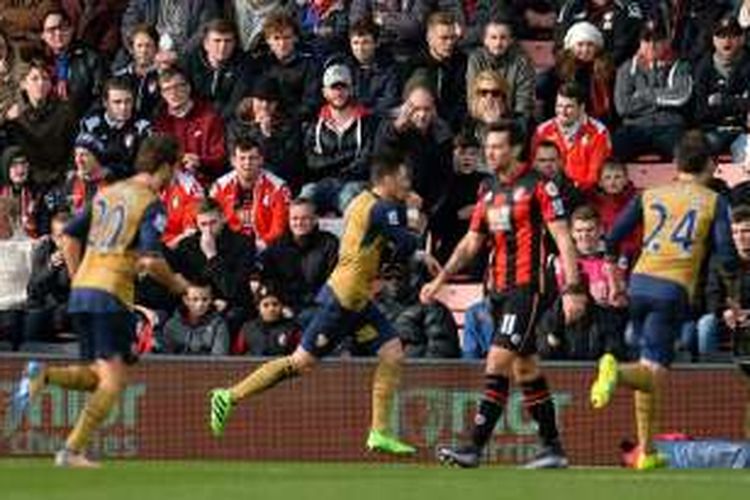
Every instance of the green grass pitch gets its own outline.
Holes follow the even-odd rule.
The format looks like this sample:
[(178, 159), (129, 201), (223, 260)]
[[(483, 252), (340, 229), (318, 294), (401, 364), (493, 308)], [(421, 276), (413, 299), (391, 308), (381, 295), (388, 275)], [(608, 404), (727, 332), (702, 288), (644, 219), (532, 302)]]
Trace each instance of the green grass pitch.
[(564, 471), (527, 471), (504, 467), (487, 467), (474, 470), (462, 470), (420, 465), (263, 462), (159, 462), (123, 461), (107, 462), (101, 470), (65, 470), (53, 468), (50, 460), (18, 460), (0, 459), (0, 498), (7, 500), (54, 500), (61, 499), (84, 500), (227, 500), (237, 498), (259, 500), (291, 499), (366, 500), (431, 499), (470, 500), (500, 499), (543, 500), (640, 500), (745, 499), (750, 491), (750, 472), (725, 470), (657, 471), (642, 473), (618, 469), (572, 469)]

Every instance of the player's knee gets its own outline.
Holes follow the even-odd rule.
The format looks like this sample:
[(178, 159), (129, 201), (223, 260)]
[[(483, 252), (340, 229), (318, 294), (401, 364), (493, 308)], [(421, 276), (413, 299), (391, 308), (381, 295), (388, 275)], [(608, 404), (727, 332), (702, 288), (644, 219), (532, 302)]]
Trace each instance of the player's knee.
[(384, 362), (395, 364), (399, 364), (403, 362), (405, 358), (405, 354), (401, 343), (399, 339), (392, 339), (381, 347), (378, 353), (380, 359)]
[(515, 380), (521, 383), (534, 380), (540, 376), (541, 372), (535, 358), (518, 358), (513, 364), (513, 375)]
[(510, 376), (515, 356), (514, 354), (507, 350), (493, 345), (490, 349), (486, 358), (486, 365), (485, 372), (490, 374)]
[(312, 371), (317, 363), (317, 358), (303, 349), (299, 347), (291, 356), (291, 363), (297, 375), (303, 375)]
[(98, 360), (94, 367), (99, 379), (98, 387), (104, 389), (114, 392), (121, 392), (127, 384), (128, 380), (128, 369), (126, 364), (118, 358), (108, 360)]

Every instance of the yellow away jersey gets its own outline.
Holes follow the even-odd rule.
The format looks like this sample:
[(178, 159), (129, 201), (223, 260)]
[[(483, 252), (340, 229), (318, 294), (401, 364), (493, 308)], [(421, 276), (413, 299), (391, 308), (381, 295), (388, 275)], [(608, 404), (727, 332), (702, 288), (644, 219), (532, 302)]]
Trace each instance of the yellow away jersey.
[(340, 242), (339, 258), (338, 263), (328, 280), (328, 284), (343, 307), (357, 311), (361, 310), (371, 298), (373, 283), (379, 270), (381, 254), (385, 244), (385, 237), (377, 232), (374, 227), (372, 218), (373, 210), (380, 199), (367, 189), (350, 202), (345, 214), (344, 229)]
[(84, 257), (72, 283), (74, 289), (93, 289), (103, 291), (115, 296), (126, 305), (132, 306), (134, 298), (134, 282), (137, 274), (136, 263), (138, 255), (136, 247), (140, 227), (148, 207), (158, 200), (157, 195), (147, 187), (130, 180), (126, 180), (103, 189), (92, 199), (91, 216)]
[(701, 267), (710, 249), (712, 228), (716, 215), (718, 194), (704, 186), (693, 182), (681, 182), (646, 190), (642, 195), (643, 227), (643, 240), (642, 251), (633, 272), (668, 280), (683, 286), (692, 298)]

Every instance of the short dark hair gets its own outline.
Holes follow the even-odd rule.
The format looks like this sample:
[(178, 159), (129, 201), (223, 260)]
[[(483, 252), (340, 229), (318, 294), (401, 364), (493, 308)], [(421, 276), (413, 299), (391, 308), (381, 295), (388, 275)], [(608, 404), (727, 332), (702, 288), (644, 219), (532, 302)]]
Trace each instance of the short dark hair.
[(132, 96), (135, 92), (131, 83), (127, 78), (123, 77), (111, 77), (106, 80), (102, 90), (102, 97), (105, 102), (108, 99), (110, 90), (128, 91)]
[(290, 203), (290, 208), (296, 206), (307, 206), (311, 207), (312, 211), (317, 214), (317, 207), (313, 200), (309, 198), (302, 196), (293, 199)]
[(233, 22), (223, 18), (215, 18), (208, 21), (203, 25), (202, 34), (204, 38), (210, 33), (230, 34), (234, 36), (235, 40), (238, 38), (237, 27)]
[(196, 288), (209, 289), (213, 294), (213, 285), (209, 277), (205, 275), (200, 274), (189, 281), (189, 285), (188, 283), (188, 288)]
[(537, 145), (536, 150), (543, 149), (541, 148), (550, 149), (554, 149), (557, 153), (559, 157), (562, 157), (562, 152), (558, 144), (553, 141), (549, 139), (544, 139)]
[(19, 82), (24, 79), (34, 70), (38, 70), (49, 78), (51, 77), (48, 67), (44, 60), (35, 56), (27, 60), (20, 60), (16, 69), (16, 75)]
[(557, 95), (566, 98), (575, 100), (579, 105), (585, 103), (585, 95), (580, 85), (574, 82), (567, 82), (562, 85), (558, 88)]
[(277, 11), (270, 14), (266, 19), (263, 25), (263, 33), (265, 37), (267, 37), (284, 30), (291, 29), (296, 36), (299, 32), (299, 27), (294, 18), (285, 12), (283, 11)]
[(702, 131), (694, 129), (686, 132), (680, 140), (675, 150), (675, 161), (679, 172), (691, 174), (701, 174), (707, 169), (711, 162), (712, 157), (708, 143), (705, 136)]
[(404, 156), (401, 152), (393, 150), (386, 151), (382, 151), (371, 158), (371, 182), (375, 184), (379, 183), (384, 178), (388, 176), (395, 175), (404, 164)]
[(598, 223), (601, 221), (600, 215), (595, 208), (589, 205), (582, 205), (574, 210), (571, 216), (571, 223), (575, 221), (594, 221)]
[(482, 33), (483, 37), (486, 33), (487, 28), (491, 25), (499, 25), (507, 27), (512, 37), (514, 36), (514, 29), (513, 22), (508, 18), (504, 16), (493, 16), (484, 24)]
[(478, 139), (474, 130), (468, 126), (464, 126), (455, 136), (453, 142), (453, 148), (476, 148), (480, 147), (480, 143)]
[(223, 213), (221, 205), (214, 198), (206, 197), (201, 199), (198, 205), (196, 213), (199, 214), (203, 214), (215, 212)]
[(744, 204), (740, 204), (731, 209), (731, 219), (732, 223), (741, 223), (750, 222), (750, 205)]
[(172, 165), (176, 164), (180, 158), (180, 145), (176, 138), (170, 135), (156, 134), (145, 138), (139, 148), (135, 162), (135, 170), (139, 173), (155, 173), (165, 164)]
[(379, 36), (379, 29), (370, 16), (364, 16), (356, 21), (350, 26), (348, 35), (350, 39), (355, 36), (372, 36), (376, 41)]
[(72, 27), (72, 21), (70, 17), (65, 10), (61, 7), (57, 6), (58, 7), (53, 7), (45, 11), (39, 21), (39, 30), (42, 31), (44, 30), (44, 24), (48, 17), (55, 15), (60, 16), (62, 20), (68, 27)]
[(128, 35), (128, 43), (132, 50), (132, 46), (133, 40), (137, 34), (143, 34), (147, 36), (153, 40), (155, 44), (158, 44), (159, 38), (158, 33), (153, 25), (146, 23), (139, 23), (134, 26), (130, 31)]
[(251, 137), (247, 136), (238, 136), (235, 140), (231, 142), (230, 156), (235, 154), (236, 151), (250, 151), (256, 149), (263, 155), (264, 152), (262, 144), (257, 140)]
[(483, 143), (486, 143), (486, 139), (490, 134), (495, 133), (507, 134), (510, 142), (511, 146), (517, 145), (517, 135), (511, 123), (506, 120), (504, 120), (497, 123), (490, 124), (485, 130), (483, 134)]

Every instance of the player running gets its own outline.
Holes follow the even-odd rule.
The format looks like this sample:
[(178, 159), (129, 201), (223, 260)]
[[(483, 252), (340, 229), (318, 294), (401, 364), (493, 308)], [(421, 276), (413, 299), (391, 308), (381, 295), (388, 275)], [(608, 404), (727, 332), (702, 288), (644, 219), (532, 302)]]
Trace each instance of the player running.
[(630, 313), (635, 337), (640, 345), (640, 359), (634, 363), (619, 365), (611, 354), (604, 355), (599, 362), (598, 374), (590, 391), (591, 405), (597, 409), (605, 408), (619, 383), (633, 390), (639, 452), (635, 466), (639, 470), (666, 466), (666, 459), (655, 451), (652, 440), (667, 370), (674, 357), (674, 339), (684, 322), (704, 263), (710, 248), (717, 258), (732, 298), (736, 298), (735, 277), (737, 262), (732, 244), (728, 206), (723, 197), (704, 185), (713, 177), (714, 165), (704, 137), (698, 131), (685, 134), (676, 151), (678, 178), (676, 183), (649, 189), (633, 200), (621, 215), (606, 240), (607, 254), (615, 256), (617, 244), (642, 222), (644, 227), (641, 254), (634, 269), (629, 285)]
[(165, 214), (157, 193), (171, 180), (174, 165), (180, 160), (178, 144), (173, 138), (154, 136), (145, 140), (139, 150), (136, 161), (136, 174), (131, 178), (102, 189), (94, 198), (90, 207), (67, 225), (63, 252), (66, 264), (73, 279), (69, 306), (74, 328), (80, 339), (81, 357), (91, 363), (62, 366), (49, 366), (33, 361), (28, 362), (18, 389), (11, 400), (11, 411), (16, 423), (34, 398), (49, 384), (72, 390), (92, 392), (62, 450), (57, 451), (55, 465), (73, 467), (99, 467), (98, 463), (89, 460), (84, 453), (91, 434), (107, 416), (127, 384), (128, 366), (137, 361), (131, 349), (135, 336), (135, 321), (131, 310), (134, 298), (134, 282), (138, 271), (145, 271), (179, 296), (187, 286), (185, 279), (174, 274), (160, 253)]
[[(303, 333), (301, 344), (292, 355), (278, 358), (264, 364), (231, 388), (212, 390), (210, 397), (210, 426), (215, 437), (222, 434), (235, 405), (245, 398), (257, 395), (282, 381), (312, 370), (319, 359), (332, 351), (344, 338), (357, 332), (357, 342), (365, 342), (377, 352), (380, 359), (374, 375), (372, 390), (372, 424), (366, 444), (368, 449), (395, 454), (410, 454), (416, 451), (413, 447), (399, 440), (388, 432), (388, 422), (393, 394), (399, 383), (403, 358), (402, 345), (393, 328), (371, 300), (373, 282), (377, 276), (383, 250), (389, 244), (394, 244), (397, 256), (410, 256), (416, 252), (419, 241), (418, 236), (407, 229), (404, 202), (410, 195), (410, 177), (400, 158), (382, 156), (373, 160), (371, 171), (372, 188), (363, 192), (352, 201), (345, 214), (345, 226), (341, 242), (339, 261), (317, 298), (319, 310)], [(432, 257), (420, 254), (429, 268), (439, 267)]]
[(490, 237), (493, 249), (489, 301), (495, 325), (493, 342), (486, 360), (484, 394), (479, 403), (470, 445), (455, 448), (439, 447), (437, 456), (443, 463), (465, 467), (478, 467), (482, 450), (488, 442), (507, 400), (511, 375), (521, 384), (525, 406), (538, 424), (542, 447), (535, 459), (528, 464), (528, 468), (553, 468), (566, 467), (568, 462), (561, 444), (555, 418), (555, 408), (546, 379), (541, 373), (536, 354), (535, 328), (540, 312), (544, 284), (542, 267), (545, 261), (544, 232), (545, 222), (559, 249), (567, 285), (562, 291), (563, 308), (566, 319), (571, 322), (583, 312), (586, 299), (585, 290), (580, 284), (574, 248), (557, 186), (513, 157), (513, 139), (510, 127), (498, 125), (487, 129), (484, 142), (484, 153), (487, 166), (496, 174), (480, 196), (472, 215), (469, 230), (458, 245), (444, 268), (433, 281), (422, 287), (421, 300), (428, 303), (448, 279), (472, 260)]

